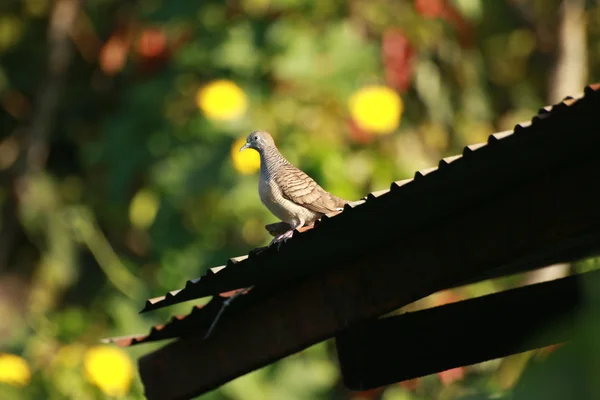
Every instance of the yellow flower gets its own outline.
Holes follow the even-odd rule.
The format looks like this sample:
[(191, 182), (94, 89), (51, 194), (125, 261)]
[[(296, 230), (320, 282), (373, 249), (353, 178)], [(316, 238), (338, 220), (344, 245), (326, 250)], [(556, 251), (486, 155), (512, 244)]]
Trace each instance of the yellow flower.
[(145, 229), (152, 225), (157, 213), (159, 206), (159, 199), (154, 193), (148, 190), (140, 190), (131, 201), (129, 209), (129, 218), (133, 226), (140, 229)]
[(26, 386), (29, 382), (31, 378), (31, 373), (27, 362), (22, 358), (16, 355), (10, 354), (0, 354), (0, 383), (4, 383), (20, 387)]
[(247, 106), (247, 97), (243, 90), (233, 82), (226, 80), (216, 80), (211, 82), (199, 89), (196, 95), (196, 101), (197, 105), (202, 111), (208, 119), (224, 121), (238, 119), (245, 113)]
[(115, 347), (107, 346), (94, 346), (87, 350), (84, 359), (84, 363), (87, 379), (98, 387), (106, 394), (110, 396), (123, 396), (128, 392), (133, 378), (133, 366), (129, 357), (121, 350)]
[(385, 134), (390, 133), (398, 128), (403, 108), (402, 98), (393, 90), (384, 86), (367, 86), (354, 93), (349, 100), (349, 107), (351, 116), (356, 123), (362, 130), (379, 134)]
[(238, 138), (233, 144), (231, 148), (231, 156), (233, 163), (235, 169), (242, 174), (246, 175), (251, 174), (257, 171), (260, 167), (260, 157), (257, 151), (253, 149), (247, 149), (241, 152), (239, 151), (246, 141), (246, 138)]

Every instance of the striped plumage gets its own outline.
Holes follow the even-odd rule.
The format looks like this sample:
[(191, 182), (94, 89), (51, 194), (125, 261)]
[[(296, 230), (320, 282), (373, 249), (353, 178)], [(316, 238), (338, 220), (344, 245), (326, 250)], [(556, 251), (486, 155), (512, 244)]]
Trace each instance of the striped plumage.
[[(264, 131), (255, 131), (248, 136), (246, 144), (240, 150), (247, 148), (253, 148), (259, 152), (261, 161), (259, 184), (259, 194), (262, 202), (270, 211), (286, 225), (280, 223), (267, 225), (267, 230), (277, 235), (274, 241), (290, 237), (294, 229), (307, 225), (311, 225), (324, 214), (338, 210), (344, 206), (347, 201), (329, 193), (322, 188), (311, 178), (305, 173), (288, 162), (278, 150), (270, 134)], [(280, 231), (287, 228), (285, 232)]]

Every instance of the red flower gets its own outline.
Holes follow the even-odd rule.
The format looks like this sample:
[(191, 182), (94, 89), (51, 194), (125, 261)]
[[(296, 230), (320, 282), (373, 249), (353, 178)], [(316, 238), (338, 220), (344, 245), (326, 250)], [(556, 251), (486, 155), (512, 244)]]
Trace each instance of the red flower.
[(415, 0), (415, 8), (417, 12), (421, 15), (425, 17), (432, 18), (442, 18), (446, 15), (446, 11), (447, 7), (446, 0)]
[(146, 58), (156, 58), (161, 56), (167, 50), (167, 40), (165, 35), (159, 28), (148, 28), (143, 30), (138, 40), (136, 49), (139, 55)]
[(455, 368), (440, 372), (437, 374), (444, 385), (448, 385), (454, 382), (455, 381), (463, 379), (465, 374), (464, 367), (458, 367), (456, 368)]
[(470, 45), (472, 33), (471, 35), (472, 28), (468, 21), (450, 4), (448, 4), (447, 0), (415, 0), (415, 8), (418, 14), (426, 18), (438, 18), (446, 20), (454, 26), (458, 34), (460, 42), (463, 46)]
[(385, 31), (383, 35), (382, 46), (383, 61), (385, 68), (385, 73), (386, 81), (389, 86), (397, 89), (401, 92), (405, 91), (409, 88), (413, 75), (413, 70), (412, 63), (414, 56), (414, 50), (405, 34), (400, 30), (391, 28)]

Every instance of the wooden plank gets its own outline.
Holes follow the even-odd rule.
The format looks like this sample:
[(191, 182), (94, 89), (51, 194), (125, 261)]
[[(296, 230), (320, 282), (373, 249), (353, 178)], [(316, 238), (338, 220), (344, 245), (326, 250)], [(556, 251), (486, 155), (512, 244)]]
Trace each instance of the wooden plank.
[(571, 340), (578, 311), (585, 306), (585, 288), (600, 288), (600, 271), (595, 271), (523, 287), (464, 301), (365, 323), (359, 327), (348, 329), (336, 337), (338, 356), (345, 386), (352, 390), (366, 390), (443, 371), (449, 369), (478, 363)]

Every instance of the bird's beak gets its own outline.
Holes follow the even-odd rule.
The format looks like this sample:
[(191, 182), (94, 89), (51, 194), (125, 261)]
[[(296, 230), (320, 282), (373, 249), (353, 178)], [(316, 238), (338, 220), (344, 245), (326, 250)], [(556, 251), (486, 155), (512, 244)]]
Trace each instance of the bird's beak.
[(239, 151), (241, 152), (242, 151), (250, 147), (250, 144), (249, 143), (245, 143), (240, 149)]

